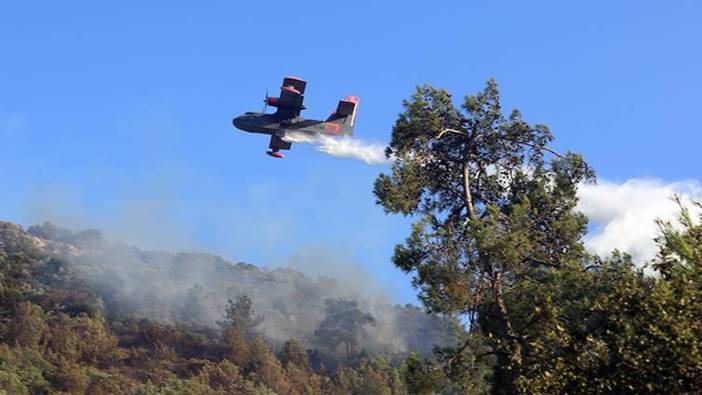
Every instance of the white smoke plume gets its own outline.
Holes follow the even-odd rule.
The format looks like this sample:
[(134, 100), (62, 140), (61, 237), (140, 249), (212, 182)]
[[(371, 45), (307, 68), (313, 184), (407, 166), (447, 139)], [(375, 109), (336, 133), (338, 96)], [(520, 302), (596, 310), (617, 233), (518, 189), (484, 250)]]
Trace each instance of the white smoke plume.
[(315, 150), (335, 157), (359, 160), (373, 165), (389, 163), (392, 159), (388, 159), (385, 155), (385, 148), (384, 144), (376, 143), (370, 143), (349, 137), (333, 137), (322, 135), (313, 136), (294, 132), (285, 134), (284, 140), (292, 142), (314, 144)]
[(658, 179), (630, 179), (622, 183), (601, 181), (596, 184), (585, 184), (580, 187), (578, 209), (587, 215), (593, 228), (586, 240), (586, 246), (592, 251), (602, 256), (607, 256), (615, 249), (631, 254), (635, 263), (642, 264), (656, 256), (657, 250), (654, 239), (659, 232), (654, 219), (674, 220), (679, 208), (672, 198), (678, 194), (686, 206), (692, 210), (690, 200), (702, 200), (702, 186), (697, 180), (690, 180), (667, 183)]

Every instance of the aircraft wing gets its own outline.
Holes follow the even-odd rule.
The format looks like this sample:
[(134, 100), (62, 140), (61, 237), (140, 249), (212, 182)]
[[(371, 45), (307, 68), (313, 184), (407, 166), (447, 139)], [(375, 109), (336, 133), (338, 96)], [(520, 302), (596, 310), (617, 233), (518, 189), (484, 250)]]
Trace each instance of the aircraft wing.
[(278, 109), (276, 113), (280, 119), (289, 119), (297, 117), (304, 108), (303, 104), (306, 81), (300, 79), (296, 77), (285, 77), (281, 89), (281, 94), (277, 101), (277, 105)]

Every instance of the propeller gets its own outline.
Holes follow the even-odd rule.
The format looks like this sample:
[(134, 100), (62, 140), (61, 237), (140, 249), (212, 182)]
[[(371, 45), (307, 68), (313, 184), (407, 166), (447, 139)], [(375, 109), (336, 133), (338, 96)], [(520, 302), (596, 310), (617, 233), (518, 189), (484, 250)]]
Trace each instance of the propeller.
[(268, 97), (269, 93), (267, 88), (266, 90), (266, 94), (263, 101), (264, 102), (263, 113), (266, 113), (267, 108), (268, 104)]

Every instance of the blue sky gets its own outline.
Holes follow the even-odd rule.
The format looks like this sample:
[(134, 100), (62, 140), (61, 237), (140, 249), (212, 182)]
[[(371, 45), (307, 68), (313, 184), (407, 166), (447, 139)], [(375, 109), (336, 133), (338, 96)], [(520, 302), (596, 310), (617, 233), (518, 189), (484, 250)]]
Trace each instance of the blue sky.
[(275, 93), (284, 75), (295, 74), (309, 80), (305, 114), (319, 119), (332, 111), (338, 99), (350, 93), (361, 97), (355, 136), (370, 142), (386, 142), (401, 105), (417, 84), (428, 83), (451, 90), (457, 98), (478, 91), (490, 76), (499, 80), (505, 109), (518, 107), (529, 122), (549, 124), (557, 138), (555, 148), (582, 152), (604, 179), (622, 183), (630, 178), (657, 177), (667, 181), (701, 179), (698, 157), (702, 143), (699, 109), (702, 98), (702, 3), (691, 1), (555, 2), (399, 2), (231, 2), (155, 2), (6, 2), (0, 9), (0, 218), (26, 225), (48, 219), (70, 226), (99, 226), (111, 237), (157, 248), (206, 250), (237, 260), (275, 267), (307, 251), (328, 250), (339, 256), (339, 265), (357, 262), (399, 302), (415, 301), (408, 279), (389, 263), (393, 246), (407, 235), (407, 219), (385, 216), (370, 193), (375, 176), (388, 167), (324, 156), (308, 146), (296, 145), (284, 162), (265, 157), (266, 138), (237, 132), (231, 126), (231, 117), (246, 111), (258, 111), (266, 88)]

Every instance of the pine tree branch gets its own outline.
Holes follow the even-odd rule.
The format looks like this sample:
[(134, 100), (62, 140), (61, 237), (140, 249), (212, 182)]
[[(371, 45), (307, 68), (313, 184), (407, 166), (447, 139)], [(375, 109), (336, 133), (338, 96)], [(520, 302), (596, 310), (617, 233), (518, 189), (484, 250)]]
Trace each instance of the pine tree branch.
[[(509, 138), (501, 136), (500, 139), (528, 146), (535, 149), (546, 151), (564, 160), (565, 156), (554, 150), (550, 148), (545, 146)], [(462, 131), (454, 129), (449, 128), (445, 128), (437, 135), (437, 139), (441, 138), (444, 134), (448, 133), (452, 133), (462, 135), (468, 137), (469, 135)]]
[(550, 148), (545, 146), (530, 143), (514, 139), (510, 139), (505, 137), (501, 137), (501, 139), (514, 142), (520, 144), (524, 145), (540, 150), (546, 151), (562, 159), (563, 159), (567, 158), (565, 156)]

